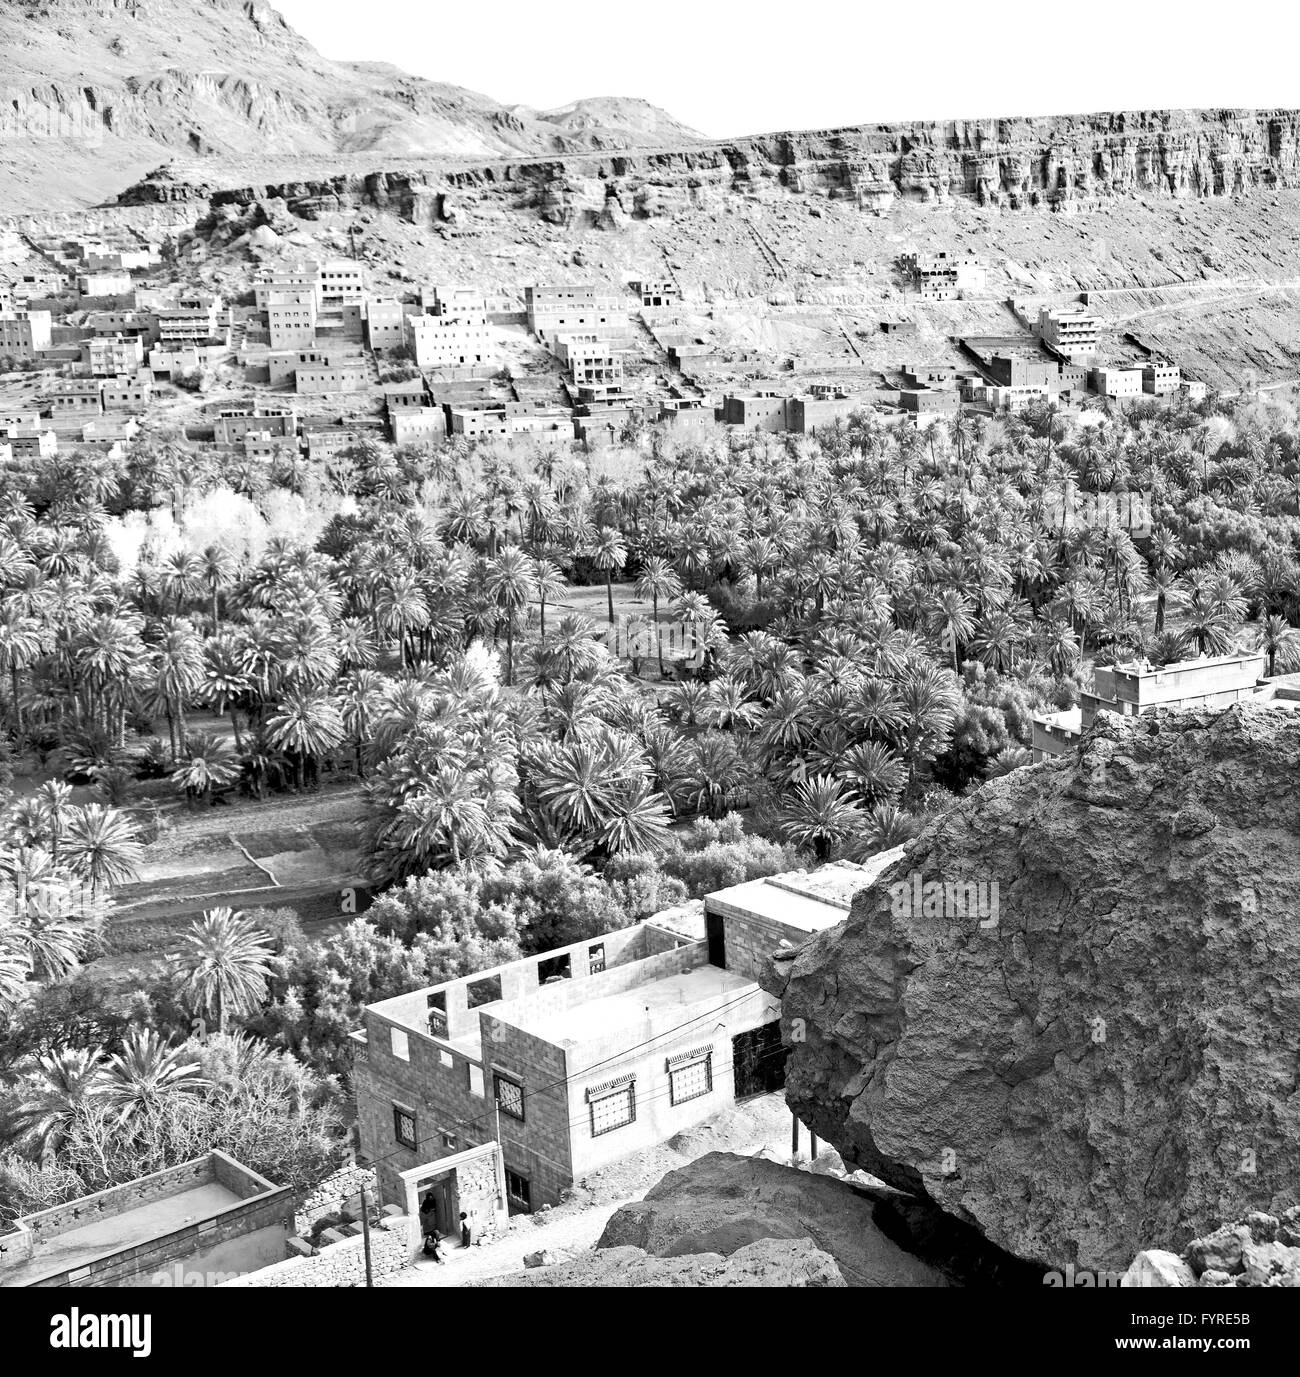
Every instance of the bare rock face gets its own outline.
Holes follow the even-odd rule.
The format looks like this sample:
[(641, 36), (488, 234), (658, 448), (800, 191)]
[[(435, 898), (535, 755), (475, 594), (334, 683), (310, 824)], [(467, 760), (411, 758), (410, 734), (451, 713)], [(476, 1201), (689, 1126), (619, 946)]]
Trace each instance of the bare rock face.
[(1300, 1207), (1292, 1207), (1280, 1217), (1253, 1211), (1246, 1219), (1223, 1226), (1206, 1236), (1192, 1241), (1181, 1257), (1159, 1249), (1138, 1254), (1122, 1281), (1122, 1286), (1203, 1287), (1300, 1287)]
[(904, 1250), (876, 1225), (873, 1216), (877, 1198), (839, 1181), (766, 1160), (717, 1151), (665, 1176), (642, 1200), (622, 1206), (609, 1220), (596, 1249), (635, 1247), (662, 1259), (712, 1254), (730, 1257), (765, 1240), (814, 1245), (832, 1257), (848, 1284), (864, 1286), (945, 1286), (949, 1282), (939, 1270)]
[(1043, 1266), (1122, 1270), (1142, 1247), (1181, 1249), (1222, 1220), (1258, 1211), (1280, 1214), (1300, 1199), (1300, 1094), (1300, 720), (1283, 710), (1239, 704), (1228, 709), (1125, 719), (1103, 715), (1077, 753), (992, 782), (931, 825), (874, 887), (858, 895), (849, 919), (775, 964), (789, 1058), (786, 1097), (799, 1118), (840, 1151), (845, 1163), (930, 1200), (1013, 1254)]

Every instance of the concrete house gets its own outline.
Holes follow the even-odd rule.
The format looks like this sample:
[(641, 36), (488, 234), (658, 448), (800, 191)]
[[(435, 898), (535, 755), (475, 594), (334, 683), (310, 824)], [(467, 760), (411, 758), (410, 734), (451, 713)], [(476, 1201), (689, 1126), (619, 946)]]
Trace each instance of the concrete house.
[(846, 918), (852, 896), (900, 853), (873, 858), (869, 866), (832, 866), (737, 886), (706, 898), (703, 918), (690, 906), (611, 933), (365, 1007), (363, 1027), (353, 1034), (362, 1154), (375, 1162), (382, 1200), (406, 1208), (431, 1195), (439, 1229), (447, 1232), (467, 1205), (453, 1166), (462, 1155), (486, 1147), (498, 1157), (503, 1200), (484, 1204), (478, 1182), (479, 1227), (491, 1226), (496, 1203), (516, 1214), (559, 1202), (563, 1190), (585, 1173), (663, 1141), (739, 1099), (781, 1088), (786, 1050), (779, 1033), (779, 1001), (759, 987), (770, 954)]
[(40, 351), (50, 348), (52, 335), (52, 319), (50, 311), (18, 309), (0, 311), (0, 356), (12, 356), (17, 359), (33, 360)]
[(294, 1199), (289, 1187), (277, 1187), (222, 1152), (213, 1150), (207, 1156), (19, 1219), (13, 1232), (0, 1233), (0, 1287), (130, 1287), (216, 1285), (227, 1278), (251, 1272), (283, 1259), (294, 1227)]

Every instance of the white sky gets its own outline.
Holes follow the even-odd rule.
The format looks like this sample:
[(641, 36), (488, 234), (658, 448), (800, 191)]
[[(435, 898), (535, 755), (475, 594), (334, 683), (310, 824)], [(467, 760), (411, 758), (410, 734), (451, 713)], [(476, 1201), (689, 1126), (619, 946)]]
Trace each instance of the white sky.
[(427, 5), (414, 0), (272, 0), (288, 21), (329, 58), (388, 61), (412, 73), (486, 93), (502, 103), (551, 108), (585, 96), (641, 96), (711, 137), (905, 119), (945, 119), (1141, 108), (1300, 107), (1300, 69), (1295, 56), (1295, 20), (1283, 0), (1162, 0), (1104, 6), (1024, 0), (930, 0), (912, 4), (823, 0), (656, 0), (628, 5), (615, 0), (475, 0)]

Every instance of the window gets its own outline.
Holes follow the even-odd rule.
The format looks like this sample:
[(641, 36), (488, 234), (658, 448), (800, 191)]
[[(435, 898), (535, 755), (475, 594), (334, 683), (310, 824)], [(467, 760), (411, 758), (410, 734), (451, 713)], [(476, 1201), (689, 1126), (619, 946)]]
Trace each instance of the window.
[(600, 943), (589, 946), (589, 973), (593, 975), (603, 972), (606, 968), (604, 943)]
[(414, 1150), (417, 1146), (416, 1116), (414, 1111), (403, 1106), (394, 1104), (393, 1109), (394, 1135), (397, 1142), (404, 1147)]
[(494, 1075), (494, 1088), (497, 1105), (502, 1113), (521, 1121), (525, 1120), (523, 1085), (500, 1075)]
[(439, 1055), (440, 1065), (445, 1068), (450, 1068), (454, 1066), (454, 1059), (451, 1053), (440, 1049)]
[(500, 1001), (502, 997), (501, 979), (498, 974), (470, 982), (466, 985), (467, 1007), (472, 1009), (488, 1003)]
[(485, 1089), (484, 1074), (481, 1067), (473, 1063), (467, 1063), (468, 1069), (468, 1084), (470, 1093), (478, 1097), (485, 1097)]
[(512, 1213), (531, 1212), (531, 1191), (529, 1179), (507, 1168), (505, 1173), (508, 1209)]
[(409, 1040), (406, 1031), (395, 1027), (390, 1027), (390, 1048), (393, 1056), (409, 1062), (410, 1058), (409, 1051)]
[(537, 968), (538, 983), (544, 985), (559, 980), (569, 979), (572, 975), (570, 954), (566, 952), (558, 956), (540, 960)]
[(711, 1048), (700, 1048), (668, 1059), (666, 1065), (670, 1091), (670, 1104), (675, 1106), (712, 1092)]
[(587, 1089), (586, 1096), (590, 1106), (592, 1137), (598, 1136), (625, 1126), (636, 1120), (634, 1076), (627, 1076)]

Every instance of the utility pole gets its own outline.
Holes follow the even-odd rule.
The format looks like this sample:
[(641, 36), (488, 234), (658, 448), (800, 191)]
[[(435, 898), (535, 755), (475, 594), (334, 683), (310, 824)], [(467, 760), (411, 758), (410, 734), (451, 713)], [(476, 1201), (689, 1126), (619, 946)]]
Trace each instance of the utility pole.
[(797, 1161), (799, 1150), (799, 1120), (792, 1110), (792, 1145), (791, 1149), (792, 1159), (792, 1164)]
[(368, 1204), (366, 1196), (366, 1189), (363, 1183), (360, 1190), (363, 1233), (363, 1239), (366, 1279), (365, 1285), (368, 1289), (373, 1286)]

